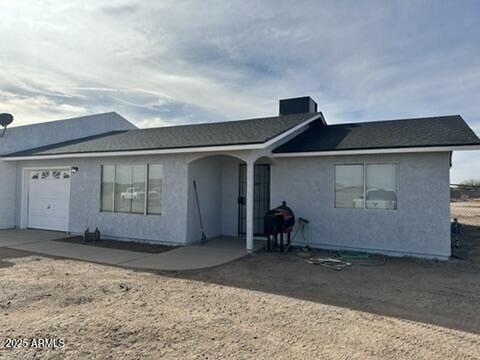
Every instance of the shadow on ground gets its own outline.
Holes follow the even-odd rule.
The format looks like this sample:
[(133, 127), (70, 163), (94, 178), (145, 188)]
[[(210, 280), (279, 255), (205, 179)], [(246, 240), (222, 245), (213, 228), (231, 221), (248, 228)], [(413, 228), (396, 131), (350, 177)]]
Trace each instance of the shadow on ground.
[(5, 248), (1, 248), (0, 255), (0, 268), (4, 268), (13, 266), (15, 265), (14, 263), (7, 260), (6, 259), (20, 258), (23, 257), (31, 256), (31, 253), (12, 249)]
[(392, 317), (430, 324), (473, 333), (480, 334), (480, 314), (479, 310), (480, 292), (480, 228), (468, 227), (461, 236), (461, 245), (465, 250), (462, 255), (467, 256), (466, 260), (453, 259), (447, 262), (430, 261), (407, 258), (388, 258), (386, 264), (379, 266), (367, 266), (355, 265), (343, 271), (336, 271), (308, 264), (301, 258), (293, 254), (282, 254), (261, 252), (220, 267), (199, 271), (176, 273), (162, 273), (162, 275), (269, 293)]

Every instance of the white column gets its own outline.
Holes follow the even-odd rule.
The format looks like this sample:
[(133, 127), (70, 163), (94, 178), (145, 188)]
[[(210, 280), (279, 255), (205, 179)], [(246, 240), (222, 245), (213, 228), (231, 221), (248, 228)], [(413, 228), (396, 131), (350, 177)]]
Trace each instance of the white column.
[(246, 249), (249, 253), (253, 252), (254, 244), (254, 228), (253, 224), (254, 220), (254, 161), (249, 160), (246, 164)]

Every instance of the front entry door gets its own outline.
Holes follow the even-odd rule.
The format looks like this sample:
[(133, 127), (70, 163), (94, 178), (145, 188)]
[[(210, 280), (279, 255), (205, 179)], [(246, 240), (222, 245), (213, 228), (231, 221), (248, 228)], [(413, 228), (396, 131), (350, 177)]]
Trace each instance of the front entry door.
[[(264, 234), (264, 215), (268, 212), (270, 205), (270, 164), (259, 164), (254, 166), (254, 235), (260, 236)], [(239, 171), (239, 195), (238, 200), (239, 210), (238, 215), (239, 235), (246, 235), (246, 164), (240, 164)]]

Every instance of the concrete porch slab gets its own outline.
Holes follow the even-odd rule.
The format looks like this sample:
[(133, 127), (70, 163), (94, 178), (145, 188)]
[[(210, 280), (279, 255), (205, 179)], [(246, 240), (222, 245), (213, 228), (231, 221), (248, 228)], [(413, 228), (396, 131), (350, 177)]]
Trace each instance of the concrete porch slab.
[[(209, 239), (206, 244), (195, 244), (190, 246), (205, 247), (215, 249), (224, 249), (239, 250), (245, 253), (246, 243), (246, 238), (241, 238), (229, 236), (222, 236), (211, 239)], [(254, 250), (258, 250), (259, 248), (263, 246), (263, 241), (259, 240), (254, 240)]]
[[(194, 245), (176, 248), (172, 250), (157, 254), (152, 254), (133, 251), (96, 247), (82, 244), (76, 244), (54, 241), (53, 240), (66, 237), (65, 233), (28, 230), (10, 230), (8, 231), (0, 231), (0, 247), (4, 247), (48, 255), (132, 268), (154, 270), (172, 270), (176, 271), (201, 269), (221, 265), (245, 256), (245, 240), (231, 237), (220, 237), (212, 240), (202, 245)], [(255, 251), (263, 248), (263, 242), (255, 241)]]
[(64, 238), (70, 236), (63, 232), (52, 231), (38, 230), (29, 230), (9, 229), (7, 230), (0, 230), (0, 247), (6, 247), (10, 246), (37, 242), (57, 239)]
[(60, 256), (94, 262), (111, 265), (120, 265), (126, 262), (144, 258), (150, 256), (149, 254), (131, 251), (122, 250), (114, 249), (109, 249), (96, 247), (85, 245), (86, 246), (76, 245), (83, 248), (78, 250), (75, 254), (65, 252), (65, 248), (61, 249), (62, 255), (57, 255)]
[(114, 265), (127, 261), (135, 260), (149, 255), (148, 254), (137, 252), (112, 249), (108, 249), (84, 245), (64, 243), (56, 241), (41, 241), (39, 242), (22, 244), (9, 246), (9, 248), (33, 252), (46, 255), (56, 256), (82, 260)]
[[(201, 269), (221, 265), (238, 259), (246, 255), (245, 246), (245, 240), (231, 237), (220, 237), (208, 241), (206, 244), (181, 247), (164, 253), (150, 255), (144, 258), (139, 259), (122, 263), (121, 265), (130, 267), (159, 270), (169, 270), (176, 271)], [(260, 250), (263, 246), (263, 241), (255, 241), (254, 251)]]
[(67, 248), (68, 252), (68, 244), (54, 241), (39, 241), (27, 243), (15, 244), (8, 246), (8, 247), (13, 249), (20, 250), (35, 252), (48, 254), (55, 255), (56, 252), (63, 248)]

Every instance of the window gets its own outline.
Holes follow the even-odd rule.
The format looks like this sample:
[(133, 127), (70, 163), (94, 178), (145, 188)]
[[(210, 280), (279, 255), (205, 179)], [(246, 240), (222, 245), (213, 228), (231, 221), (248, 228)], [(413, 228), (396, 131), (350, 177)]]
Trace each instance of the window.
[(389, 209), (393, 210), (397, 209), (396, 171), (396, 166), (393, 164), (368, 164), (366, 168), (366, 182), (367, 186), (366, 191), (366, 207), (369, 209)]
[(101, 199), (101, 211), (113, 211), (113, 197), (115, 177), (115, 167), (112, 165), (102, 165), (102, 185), (101, 194), (102, 192)]
[(146, 180), (146, 166), (141, 165), (137, 165), (132, 167), (132, 184), (130, 197), (131, 197), (131, 212), (136, 213), (145, 213)]
[(148, 205), (147, 214), (161, 214), (161, 191), (163, 183), (163, 165), (149, 165), (148, 176)]
[(393, 210), (397, 210), (397, 195), (396, 164), (351, 164), (347, 165), (335, 165), (335, 208), (351, 208)]
[(361, 164), (355, 164), (353, 165), (336, 165), (335, 170), (335, 207), (340, 208), (363, 208), (364, 206), (363, 196), (364, 190), (364, 166)]
[(146, 165), (117, 165), (115, 171), (115, 212), (141, 213), (145, 213), (145, 187)]
[(162, 165), (102, 165), (101, 204), (101, 211), (130, 213), (141, 214), (161, 214), (161, 199), (163, 180), (163, 170)]

